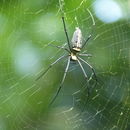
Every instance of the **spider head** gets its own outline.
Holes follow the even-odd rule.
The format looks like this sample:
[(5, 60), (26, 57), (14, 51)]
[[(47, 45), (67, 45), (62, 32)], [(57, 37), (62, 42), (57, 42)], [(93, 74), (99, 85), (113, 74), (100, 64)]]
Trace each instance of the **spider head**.
[(72, 51), (74, 51), (76, 53), (81, 51), (82, 45), (82, 34), (80, 29), (78, 28), (80, 27), (76, 27), (75, 31), (73, 35), (71, 43), (72, 43)]

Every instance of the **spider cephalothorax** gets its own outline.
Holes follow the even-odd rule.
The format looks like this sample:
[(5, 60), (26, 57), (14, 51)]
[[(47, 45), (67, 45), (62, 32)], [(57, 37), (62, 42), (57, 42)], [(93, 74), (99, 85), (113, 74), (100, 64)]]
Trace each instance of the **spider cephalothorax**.
[(70, 55), (70, 60), (75, 61), (77, 61), (77, 57), (75, 53), (74, 55), (73, 51)]
[(63, 78), (59, 87), (56, 94), (51, 102), (51, 104), (53, 103), (60, 91), (62, 87), (62, 85), (65, 79), (66, 75), (67, 72), (70, 64), (70, 60), (76, 63), (76, 61), (79, 65), (86, 79), (88, 80), (88, 77), (81, 63), (82, 62), (83, 62), (88, 65), (91, 69), (95, 77), (96, 82), (97, 80), (96, 75), (94, 70), (92, 66), (86, 61), (79, 56), (92, 56), (89, 54), (81, 53), (82, 48), (83, 48), (91, 37), (91, 35), (89, 35), (87, 39), (86, 39), (84, 43), (82, 41), (83, 37), (82, 39), (82, 33), (79, 27), (76, 27), (75, 32), (74, 30), (73, 36), (71, 42), (72, 43), (70, 43), (68, 35), (66, 28), (66, 26), (65, 21), (63, 16), (62, 19), (64, 27), (65, 34), (67, 39), (68, 47), (69, 48), (58, 46), (52, 45), (58, 48), (64, 49), (64, 50), (68, 52), (68, 54), (66, 55), (64, 55), (59, 58), (48, 67), (37, 79), (37, 80), (45, 74), (46, 74), (46, 73), (51, 67), (62, 59), (66, 57), (68, 57), (68, 60), (66, 68), (64, 73)]

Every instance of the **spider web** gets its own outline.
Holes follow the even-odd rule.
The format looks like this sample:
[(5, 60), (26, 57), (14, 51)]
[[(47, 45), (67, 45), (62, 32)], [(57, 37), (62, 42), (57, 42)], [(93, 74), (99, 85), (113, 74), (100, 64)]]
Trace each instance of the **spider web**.
[[(99, 20), (96, 15), (93, 8), (95, 1), (85, 0), (81, 0), (77, 1), (73, 0), (68, 1), (66, 0), (49, 0), (45, 1), (41, 0), (37, 1), (31, 0), (22, 1), (16, 0), (7, 0), (9, 1), (2, 0), (0, 3), (0, 27), (1, 25), (0, 34), (1, 48), (0, 63), (0, 110), (1, 115), (0, 118), (0, 128), (3, 130), (24, 130), (22, 129), (31, 130), (77, 130), (82, 129), (80, 130), (110, 129), (115, 130), (117, 129), (126, 130), (130, 129), (130, 103), (129, 64), (129, 41), (130, 43), (129, 34), (129, 14), (124, 13), (123, 19), (116, 22), (108, 24)], [(51, 69), (44, 77), (37, 81), (35, 81), (39, 74), (45, 70), (49, 64), (55, 61), (59, 57), (66, 53), (61, 50), (50, 46), (50, 44), (66, 46), (66, 40), (61, 19), (64, 15), (70, 40), (75, 29), (75, 27), (79, 27), (82, 31), (84, 40), (92, 33), (92, 38), (83, 50), (83, 51), (93, 55), (91, 58), (83, 58), (86, 60), (92, 65), (96, 72), (98, 79), (98, 84), (91, 92), (88, 99), (87, 90), (84, 84), (84, 77), (78, 64), (71, 64), (61, 91), (52, 106), (48, 107), (48, 105), (53, 97), (62, 79), (67, 60), (67, 59), (60, 62)], [(92, 73), (90, 68), (84, 64), (83, 65), (90, 80), (93, 79)], [(125, 13), (127, 3), (119, 0), (119, 2)], [(91, 80), (89, 86), (91, 89), (95, 80)], [(93, 20), (91, 16), (93, 16), (96, 25), (93, 29)]]

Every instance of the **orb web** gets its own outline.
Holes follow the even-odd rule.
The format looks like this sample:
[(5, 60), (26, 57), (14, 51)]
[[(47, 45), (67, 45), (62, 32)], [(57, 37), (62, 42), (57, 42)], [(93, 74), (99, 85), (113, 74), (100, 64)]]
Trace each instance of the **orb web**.
[[(13, 0), (6, 1), (2, 0), (0, 6), (0, 21), (1, 25), (0, 36), (1, 41), (0, 54), (0, 68), (1, 72), (0, 77), (0, 102), (1, 115), (0, 122), (0, 129), (25, 129), (38, 130), (43, 129), (50, 130), (61, 129), (65, 130), (108, 129), (129, 129), (130, 120), (129, 115), (130, 111), (129, 102), (130, 95), (129, 82), (129, 44), (130, 41), (129, 36), (129, 17), (127, 13), (125, 13), (123, 18), (118, 21), (111, 23), (104, 23), (98, 19), (93, 9), (95, 1), (82, 0), (78, 1), (70, 0), (71, 1), (63, 0), (33, 1), (29, 0), (25, 1)], [(64, 15), (70, 40), (71, 40), (75, 27), (79, 27), (82, 31), (84, 41), (92, 33), (92, 38), (82, 51), (93, 55), (89, 58), (83, 58), (86, 60), (92, 65), (96, 72), (98, 79), (98, 83), (96, 87), (92, 89), (94, 80), (92, 73), (90, 68), (84, 64), (83, 65), (90, 79), (90, 83), (89, 88), (92, 90), (88, 98), (87, 89), (84, 83), (84, 77), (78, 64), (71, 64), (61, 91), (52, 106), (48, 107), (48, 106), (56, 91), (62, 79), (67, 60), (66, 59), (60, 62), (56, 65), (43, 77), (39, 80), (35, 81), (38, 75), (46, 69), (48, 65), (60, 56), (66, 53), (61, 50), (50, 46), (51, 44), (63, 46), (67, 46), (66, 39), (61, 19)], [(123, 11), (125, 12), (125, 8), (126, 2), (118, 1), (120, 4)], [(91, 15), (94, 17), (95, 25), (93, 29), (93, 20)]]

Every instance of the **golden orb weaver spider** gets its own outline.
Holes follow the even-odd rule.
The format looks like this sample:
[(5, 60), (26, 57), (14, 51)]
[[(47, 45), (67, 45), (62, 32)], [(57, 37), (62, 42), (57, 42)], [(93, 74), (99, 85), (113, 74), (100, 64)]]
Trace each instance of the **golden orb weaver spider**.
[[(69, 36), (68, 38), (68, 33), (67, 31), (65, 21), (63, 16), (62, 18), (63, 25), (64, 27), (64, 31), (66, 36), (68, 47), (68, 48), (63, 47), (59, 46), (53, 45), (52, 46), (63, 49), (68, 52), (68, 55), (64, 55), (59, 58), (55, 61), (49, 65), (49, 66), (36, 80), (40, 79), (40, 78), (46, 74), (51, 67), (62, 59), (66, 57), (68, 57), (68, 61), (66, 67), (62, 80), (58, 89), (50, 104), (52, 104), (55, 100), (59, 93), (61, 89), (63, 84), (66, 77), (67, 72), (70, 64), (70, 61), (78, 62), (79, 65), (86, 79), (88, 80), (88, 77), (81, 63), (82, 62), (83, 62), (91, 68), (93, 74), (94, 74), (96, 82), (95, 87), (97, 84), (97, 78), (94, 70), (92, 66), (86, 61), (79, 56), (85, 56), (87, 57), (92, 56), (90, 54), (80, 53), (81, 51), (84, 47), (91, 37), (92, 35), (90, 34), (87, 39), (86, 39), (84, 43), (82, 43), (82, 33), (79, 27), (76, 27), (76, 30), (74, 31), (72, 39), (71, 44), (70, 43)], [(90, 12), (89, 12), (91, 16), (93, 21), (94, 21), (94, 20)]]

